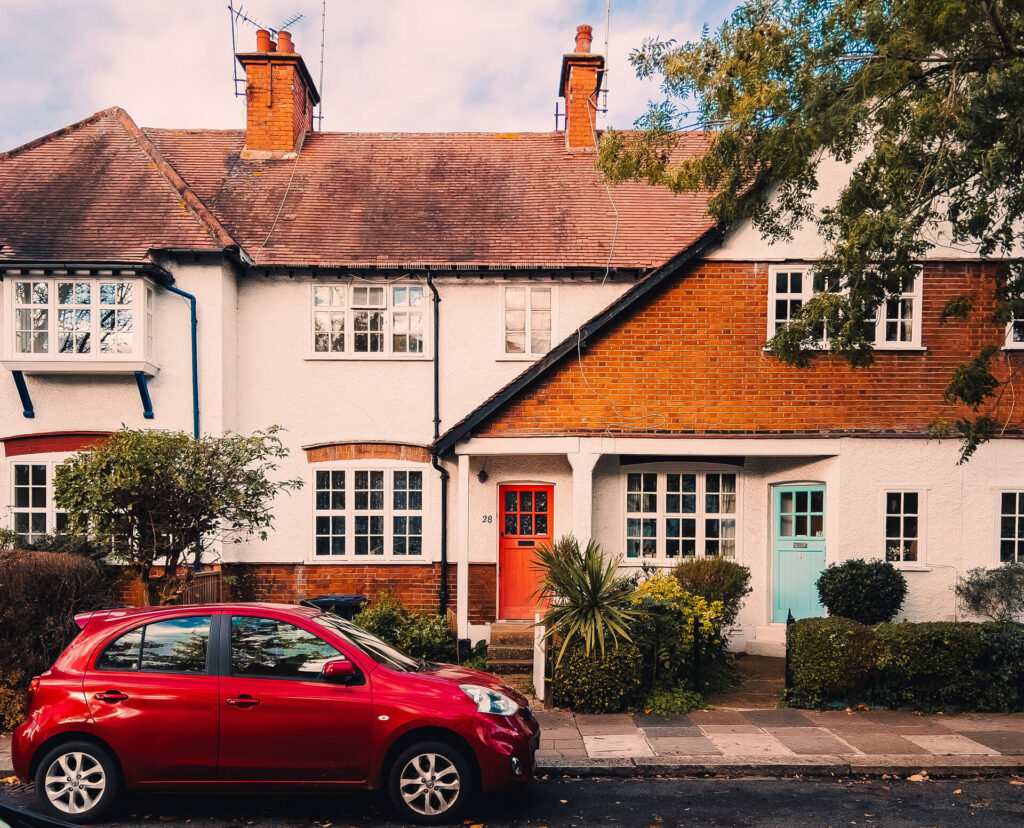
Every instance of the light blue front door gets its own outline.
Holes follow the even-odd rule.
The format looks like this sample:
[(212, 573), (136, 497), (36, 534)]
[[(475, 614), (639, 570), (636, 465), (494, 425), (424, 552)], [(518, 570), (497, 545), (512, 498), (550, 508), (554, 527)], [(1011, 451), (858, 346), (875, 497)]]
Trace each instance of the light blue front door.
[(825, 566), (826, 535), (824, 510), (825, 502), (825, 485), (793, 485), (776, 487), (774, 491), (774, 555), (774, 595), (773, 618), (774, 622), (785, 622), (790, 611), (795, 619), (825, 616), (825, 611), (819, 600), (816, 583)]

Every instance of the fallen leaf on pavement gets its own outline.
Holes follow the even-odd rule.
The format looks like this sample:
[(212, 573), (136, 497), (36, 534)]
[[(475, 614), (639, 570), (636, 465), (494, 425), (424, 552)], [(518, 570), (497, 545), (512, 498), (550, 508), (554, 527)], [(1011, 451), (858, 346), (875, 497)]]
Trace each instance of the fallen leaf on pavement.
[(958, 789), (954, 791), (953, 790), (953, 794), (962, 794), (962, 789)]
[(925, 773), (918, 773), (907, 777), (907, 781), (918, 782), (929, 781), (928, 775)]
[(1011, 780), (1010, 779), (1009, 784), (1019, 786), (1024, 785), (1024, 782), (1016, 780)]
[(14, 776), (4, 777), (1, 781), (7, 784), (15, 784), (19, 782), (18, 777)]

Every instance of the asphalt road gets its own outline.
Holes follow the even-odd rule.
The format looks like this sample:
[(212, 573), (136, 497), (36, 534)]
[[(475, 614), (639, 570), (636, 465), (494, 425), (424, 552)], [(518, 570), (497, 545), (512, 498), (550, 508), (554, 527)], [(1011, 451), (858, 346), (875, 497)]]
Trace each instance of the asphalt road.
[[(472, 808), (467, 824), (489, 826), (573, 826), (604, 825), (664, 828), (668, 826), (914, 826), (1024, 826), (1024, 787), (1006, 780), (866, 781), (859, 780), (699, 779), (545, 779), (518, 793), (491, 797)], [(139, 827), (196, 828), (227, 826), (234, 828), (341, 828), (348, 826), (393, 826), (402, 824), (392, 820), (377, 795), (158, 795), (132, 796), (108, 823), (119, 828)], [(24, 786), (0, 786), (0, 801), (34, 809), (34, 795)]]

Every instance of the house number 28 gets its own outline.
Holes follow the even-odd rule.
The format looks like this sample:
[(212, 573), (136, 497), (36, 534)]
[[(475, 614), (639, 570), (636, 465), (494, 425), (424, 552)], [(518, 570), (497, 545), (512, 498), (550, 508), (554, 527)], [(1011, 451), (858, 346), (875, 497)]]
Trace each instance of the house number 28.
[(482, 518), (482, 523), (489, 524), (493, 522), (493, 516), (488, 514), (489, 515), (483, 515)]

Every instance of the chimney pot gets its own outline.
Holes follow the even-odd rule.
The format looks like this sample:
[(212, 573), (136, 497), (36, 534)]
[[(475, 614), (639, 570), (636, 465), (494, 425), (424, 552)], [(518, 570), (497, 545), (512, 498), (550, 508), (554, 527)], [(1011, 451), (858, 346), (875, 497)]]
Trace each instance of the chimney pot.
[(292, 42), (290, 33), (286, 31), (278, 31), (277, 52), (288, 53), (293, 53), (296, 51)]
[(590, 53), (592, 41), (592, 26), (584, 24), (577, 27), (575, 53)]
[(256, 33), (256, 51), (263, 53), (271, 51), (271, 40), (269, 31), (260, 28)]

